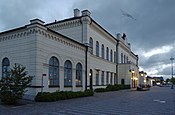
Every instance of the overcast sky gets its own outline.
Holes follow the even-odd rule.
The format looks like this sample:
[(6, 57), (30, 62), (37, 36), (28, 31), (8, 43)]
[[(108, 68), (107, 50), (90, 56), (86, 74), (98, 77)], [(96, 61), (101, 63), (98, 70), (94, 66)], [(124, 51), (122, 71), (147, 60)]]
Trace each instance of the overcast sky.
[[(132, 49), (134, 53), (139, 55), (139, 65), (140, 69), (145, 71), (151, 76), (157, 76), (170, 77), (171, 71), (170, 57), (175, 57), (175, 4), (175, 0), (0, 0), (0, 32), (28, 24), (30, 19), (39, 18), (47, 23), (52, 22), (55, 20), (60, 20), (74, 16), (73, 15), (73, 9), (77, 8), (81, 10), (88, 9), (92, 13), (91, 15), (96, 22), (98, 23), (113, 35), (120, 32), (122, 33), (126, 33), (128, 41), (131, 43)], [(131, 15), (134, 19), (128, 17), (123, 15), (122, 14), (121, 10)]]

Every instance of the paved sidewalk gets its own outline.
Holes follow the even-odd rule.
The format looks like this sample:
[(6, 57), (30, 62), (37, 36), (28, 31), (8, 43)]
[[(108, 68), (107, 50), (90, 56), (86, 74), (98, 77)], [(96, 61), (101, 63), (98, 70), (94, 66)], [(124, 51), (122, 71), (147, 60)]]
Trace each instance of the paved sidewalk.
[(0, 105), (0, 115), (175, 115), (175, 89), (170, 89), (170, 87), (153, 87), (148, 91), (140, 91), (128, 90), (111, 92), (101, 93), (96, 93), (95, 96), (89, 97), (81, 98), (66, 100), (55, 102), (30, 102), (29, 101), (27, 105), (17, 106), (6, 106)]

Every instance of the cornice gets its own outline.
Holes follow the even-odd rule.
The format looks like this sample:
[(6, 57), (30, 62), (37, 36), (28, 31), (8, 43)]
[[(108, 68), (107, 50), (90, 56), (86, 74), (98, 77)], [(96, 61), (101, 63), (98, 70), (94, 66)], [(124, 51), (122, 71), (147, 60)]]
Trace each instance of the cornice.
[(19, 38), (23, 38), (28, 36), (36, 34), (42, 36), (51, 40), (53, 40), (60, 43), (71, 47), (77, 49), (84, 51), (86, 50), (85, 46), (72, 40), (70, 40), (65, 36), (61, 35), (63, 36), (59, 35), (60, 34), (56, 32), (52, 33), (54, 32), (48, 29), (43, 29), (43, 26), (41, 29), (40, 25), (41, 26), (40, 24), (39, 26), (37, 26), (29, 28), (24, 29), (20, 31), (18, 30), (19, 31), (14, 31), (9, 33), (5, 33), (2, 35), (0, 35), (0, 42), (6, 41)]
[(57, 30), (62, 29), (64, 29), (74, 27), (81, 25), (81, 20), (79, 19), (73, 19), (75, 20), (71, 20), (57, 23), (54, 24), (54, 22), (52, 25), (48, 25), (48, 27), (46, 24), (47, 27), (51, 29), (55, 30), (59, 29)]

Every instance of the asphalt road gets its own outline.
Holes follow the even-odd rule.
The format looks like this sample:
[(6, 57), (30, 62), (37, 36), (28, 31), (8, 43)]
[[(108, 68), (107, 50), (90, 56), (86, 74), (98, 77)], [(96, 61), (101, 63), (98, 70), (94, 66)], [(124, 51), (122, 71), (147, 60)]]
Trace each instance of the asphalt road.
[(90, 97), (77, 98), (77, 99), (64, 100), (56, 102), (37, 102), (25, 101), (25, 105), (15, 106), (8, 106), (0, 105), (0, 115), (175, 115), (175, 89), (171, 89), (170, 87), (153, 87), (148, 91), (143, 91), (127, 90), (111, 92), (101, 93), (95, 94), (94, 96)]

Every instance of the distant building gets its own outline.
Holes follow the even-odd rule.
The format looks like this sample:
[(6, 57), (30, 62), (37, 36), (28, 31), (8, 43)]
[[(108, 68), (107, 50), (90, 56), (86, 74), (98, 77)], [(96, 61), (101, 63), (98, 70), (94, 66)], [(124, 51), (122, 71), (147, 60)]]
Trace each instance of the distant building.
[(154, 82), (157, 83), (163, 84), (164, 79), (162, 78), (164, 77), (154, 77), (152, 78), (156, 81)]
[(139, 85), (144, 86), (149, 85), (147, 84), (146, 83), (147, 79), (146, 81), (147, 76), (147, 73), (143, 71), (140, 71), (139, 74)]
[[(0, 63), (0, 72), (3, 78), (6, 76), (6, 72), (16, 63), (24, 65), (31, 76), (35, 76), (32, 82), (32, 86), (28, 88), (28, 92), (26, 94), (26, 98), (33, 98), (43, 88), (43, 92), (51, 92), (59, 90), (62, 91), (78, 91), (88, 89), (93, 89), (103, 87), (105, 87), (109, 84), (113, 85), (116, 84), (127, 84), (132, 86), (130, 87), (136, 87), (138, 84), (139, 71), (138, 70), (138, 56), (134, 54), (131, 50), (131, 45), (127, 42), (127, 38), (125, 34), (119, 34), (115, 37), (111, 35), (111, 34), (95, 21), (91, 17), (91, 13), (87, 10), (82, 11), (81, 16), (79, 10), (75, 8), (74, 13), (74, 17), (59, 21), (55, 21), (52, 23), (46, 24), (42, 21), (38, 19), (31, 20), (29, 24), (22, 27), (3, 32), (0, 33), (0, 59), (2, 63)], [(42, 77), (43, 79), (43, 85), (42, 82)]]
[(146, 85), (153, 86), (157, 85), (156, 84), (155, 79), (149, 76), (147, 76), (146, 79)]

